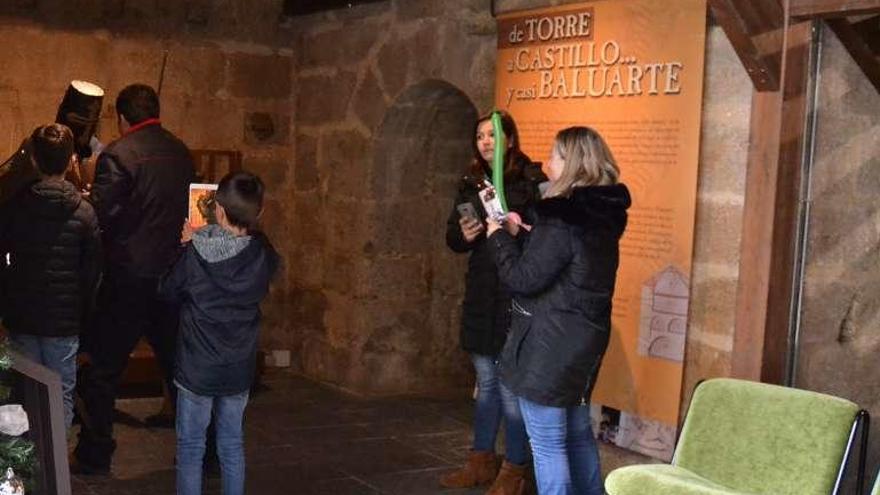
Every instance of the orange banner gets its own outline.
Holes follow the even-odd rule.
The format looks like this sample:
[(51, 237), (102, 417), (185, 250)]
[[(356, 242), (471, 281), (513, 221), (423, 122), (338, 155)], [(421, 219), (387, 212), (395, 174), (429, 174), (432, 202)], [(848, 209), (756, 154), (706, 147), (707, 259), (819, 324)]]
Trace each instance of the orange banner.
[(671, 459), (678, 423), (693, 244), (702, 95), (706, 14), (705, 0), (606, 0), (506, 14), (499, 19), (496, 106), (512, 113), (518, 125), (523, 150), (536, 161), (547, 160), (556, 131), (572, 125), (592, 126), (605, 136), (634, 198), (627, 229), (621, 244), (621, 260), (614, 303), (612, 336), (593, 397), (594, 426), (601, 439), (662, 459)]

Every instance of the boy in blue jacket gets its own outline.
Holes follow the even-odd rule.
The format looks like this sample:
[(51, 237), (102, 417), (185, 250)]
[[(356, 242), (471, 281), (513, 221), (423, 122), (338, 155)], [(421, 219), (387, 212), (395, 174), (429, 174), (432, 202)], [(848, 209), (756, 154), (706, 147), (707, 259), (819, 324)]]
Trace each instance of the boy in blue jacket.
[(249, 391), (255, 375), (258, 330), (261, 317), (259, 305), (268, 292), (270, 281), (278, 265), (278, 257), (267, 238), (254, 230), (262, 207), (264, 185), (258, 176), (245, 172), (232, 172), (220, 181), (213, 205), (217, 223), (208, 225), (190, 234), (186, 225), (182, 241), (188, 242), (182, 255), (159, 286), (162, 297), (181, 304), (175, 383), (178, 389), (176, 426), (177, 442), (177, 494), (182, 495), (200, 494), (207, 428), (213, 413), (216, 423), (216, 439), (224, 495), (244, 494), (245, 470), (242, 421)]

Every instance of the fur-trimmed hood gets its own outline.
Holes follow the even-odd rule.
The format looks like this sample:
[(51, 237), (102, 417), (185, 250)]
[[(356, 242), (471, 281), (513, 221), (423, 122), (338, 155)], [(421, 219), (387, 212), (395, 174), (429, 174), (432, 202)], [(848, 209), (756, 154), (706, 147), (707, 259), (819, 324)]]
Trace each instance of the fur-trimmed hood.
[(536, 210), (539, 220), (546, 220), (557, 219), (567, 224), (588, 228), (603, 228), (611, 230), (619, 237), (624, 231), (627, 221), (627, 210), (631, 205), (631, 198), (627, 187), (621, 183), (605, 186), (589, 186), (573, 188), (570, 197), (552, 197), (541, 200), (536, 206)]

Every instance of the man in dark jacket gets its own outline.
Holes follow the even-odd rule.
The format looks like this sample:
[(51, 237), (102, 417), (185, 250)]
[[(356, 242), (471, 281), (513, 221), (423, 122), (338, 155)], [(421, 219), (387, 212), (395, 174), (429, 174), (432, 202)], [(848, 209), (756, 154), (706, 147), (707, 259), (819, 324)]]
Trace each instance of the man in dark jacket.
[(189, 184), (194, 180), (194, 166), (187, 146), (162, 126), (159, 120), (159, 100), (154, 90), (148, 86), (136, 84), (123, 89), (115, 100), (120, 138), (109, 145), (98, 158), (91, 198), (101, 227), (106, 259), (104, 281), (98, 296), (98, 311), (95, 324), (85, 336), (84, 345), (92, 360), (92, 365), (84, 374), (80, 392), (85, 403), (85, 419), (75, 453), (75, 470), (93, 474), (108, 474), (115, 445), (112, 433), (113, 411), (118, 382), (127, 365), (129, 355), (142, 335), (148, 339), (167, 378), (173, 376), (175, 338), (178, 312), (175, 307), (159, 300), (156, 292), (160, 276), (171, 266), (177, 254), (180, 230), (186, 216)]
[(65, 172), (75, 161), (73, 133), (60, 123), (37, 127), (30, 140), (39, 177), (7, 203), (0, 212), (0, 302), (4, 307), (2, 315), (13, 348), (24, 355), (58, 373), (62, 382), (65, 424), (69, 427), (73, 416), (73, 392), (76, 381), (76, 358), (81, 327), (89, 311), (99, 276), (100, 244), (97, 220), (92, 206), (83, 200), (75, 187), (64, 179)]

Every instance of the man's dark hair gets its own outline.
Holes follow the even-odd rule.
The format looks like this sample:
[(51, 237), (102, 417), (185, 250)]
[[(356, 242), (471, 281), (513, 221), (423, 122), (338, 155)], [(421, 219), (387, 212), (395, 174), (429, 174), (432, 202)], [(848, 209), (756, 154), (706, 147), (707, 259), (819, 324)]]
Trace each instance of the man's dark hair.
[(259, 177), (249, 172), (239, 171), (229, 173), (220, 180), (215, 197), (215, 201), (224, 208), (227, 218), (232, 225), (243, 228), (252, 229), (256, 227), (258, 217), (262, 209), (264, 185)]
[(56, 176), (64, 173), (74, 152), (74, 141), (72, 132), (66, 125), (54, 123), (38, 127), (33, 131), (31, 138), (33, 153), (33, 157), (39, 171), (46, 175)]
[(158, 95), (152, 87), (142, 84), (133, 84), (124, 88), (118, 95), (115, 103), (117, 115), (123, 116), (130, 125), (135, 125), (143, 121), (154, 118), (158, 118), (160, 114), (160, 107)]

